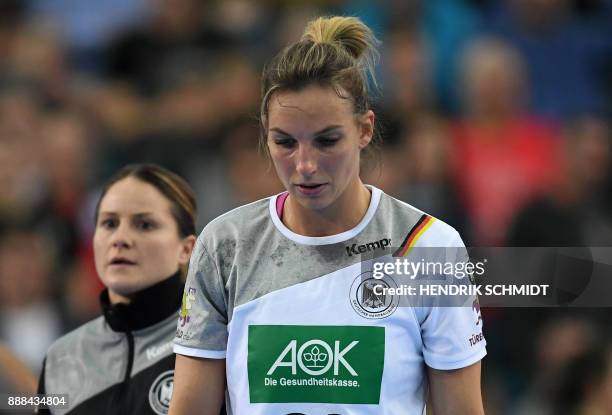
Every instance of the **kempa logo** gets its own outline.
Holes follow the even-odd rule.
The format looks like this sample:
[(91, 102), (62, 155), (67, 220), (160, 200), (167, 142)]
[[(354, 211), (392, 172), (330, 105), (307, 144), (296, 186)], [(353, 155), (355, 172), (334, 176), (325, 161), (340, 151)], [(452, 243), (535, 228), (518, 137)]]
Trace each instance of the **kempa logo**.
[[(306, 342), (297, 349), (297, 340), (291, 340), (280, 354), (267, 372), (267, 376), (272, 375), (280, 367), (291, 367), (291, 375), (296, 375), (298, 366), (305, 373), (312, 376), (319, 376), (325, 374), (333, 367), (333, 375), (338, 376), (341, 364), (352, 376), (358, 376), (358, 374), (345, 358), (346, 354), (360, 342), (358, 341), (353, 341), (345, 347), (341, 349), (340, 341), (336, 340), (333, 345), (333, 348), (325, 341), (318, 339), (314, 339)], [(289, 360), (285, 360), (288, 354), (290, 356)]]
[(150, 347), (146, 349), (146, 354), (147, 360), (152, 360), (172, 351), (173, 343), (174, 342), (168, 342), (163, 344)]
[(358, 255), (361, 254), (378, 249), (383, 249), (391, 245), (391, 238), (384, 238), (380, 240), (359, 245), (356, 243), (350, 246), (345, 246), (348, 256)]

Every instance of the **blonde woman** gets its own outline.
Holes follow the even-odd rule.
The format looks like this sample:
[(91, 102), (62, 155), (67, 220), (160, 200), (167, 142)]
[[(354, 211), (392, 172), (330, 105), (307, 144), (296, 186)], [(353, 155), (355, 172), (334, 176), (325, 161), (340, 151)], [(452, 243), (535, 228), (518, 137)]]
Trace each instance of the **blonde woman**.
[[(369, 105), (368, 74), (372, 73), (376, 41), (370, 29), (354, 17), (331, 17), (310, 22), (301, 40), (280, 52), (263, 72), (261, 115), (264, 145), (287, 192), (240, 207), (210, 222), (198, 239), (190, 265), (186, 291), (193, 294), (188, 323), (181, 319), (175, 342), (176, 378), (170, 415), (216, 414), (222, 404), (226, 384), (229, 397), (228, 412), (235, 415), (423, 414), (427, 394), (431, 393), (435, 414), (483, 414), (480, 391), (480, 360), (485, 354), (480, 321), (469, 308), (430, 308), (392, 307), (362, 298), (353, 292), (361, 280), (361, 252), (381, 253), (395, 241), (395, 246), (463, 246), (459, 235), (450, 226), (360, 181), (360, 162), (375, 138), (374, 114)], [(471, 345), (468, 339), (475, 333), (480, 341)]]

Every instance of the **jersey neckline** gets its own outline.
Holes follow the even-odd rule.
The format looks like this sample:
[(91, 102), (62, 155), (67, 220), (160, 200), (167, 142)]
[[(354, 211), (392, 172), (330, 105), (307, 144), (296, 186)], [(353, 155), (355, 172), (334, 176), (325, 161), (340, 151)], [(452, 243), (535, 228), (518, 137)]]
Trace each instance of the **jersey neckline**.
[(378, 207), (382, 195), (382, 191), (374, 186), (370, 185), (366, 185), (371, 191), (371, 198), (369, 206), (364, 216), (358, 224), (353, 228), (341, 233), (327, 236), (315, 237), (307, 236), (295, 233), (286, 227), (278, 215), (276, 207), (277, 200), (284, 192), (271, 197), (269, 203), (269, 213), (274, 224), (279, 231), (287, 238), (297, 243), (305, 245), (325, 245), (343, 242), (356, 236), (367, 226), (373, 217)]

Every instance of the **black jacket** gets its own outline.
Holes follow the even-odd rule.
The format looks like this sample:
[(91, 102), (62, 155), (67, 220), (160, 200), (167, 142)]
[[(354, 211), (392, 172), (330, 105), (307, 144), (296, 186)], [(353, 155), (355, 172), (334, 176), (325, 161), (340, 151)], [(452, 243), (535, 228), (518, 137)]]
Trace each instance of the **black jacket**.
[(172, 349), (183, 289), (180, 277), (176, 275), (138, 293), (129, 305), (121, 304), (110, 305), (107, 290), (101, 294), (102, 316), (80, 327), (61, 338), (51, 346), (45, 359), (39, 385), (39, 393), (69, 395), (69, 409), (39, 409), (38, 414), (81, 414), (94, 415), (99, 414), (130, 415), (134, 414), (153, 415), (167, 414), (173, 383), (175, 356)]

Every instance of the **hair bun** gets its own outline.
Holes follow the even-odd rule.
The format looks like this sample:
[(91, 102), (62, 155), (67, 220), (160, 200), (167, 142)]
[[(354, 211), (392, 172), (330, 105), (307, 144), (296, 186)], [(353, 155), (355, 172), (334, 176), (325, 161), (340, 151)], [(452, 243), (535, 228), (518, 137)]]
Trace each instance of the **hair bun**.
[(343, 48), (358, 61), (366, 57), (366, 61), (375, 50), (378, 42), (369, 27), (364, 24), (359, 18), (353, 17), (334, 16), (332, 17), (320, 17), (309, 22), (302, 37), (302, 40), (309, 40), (315, 43), (321, 43), (336, 44)]

